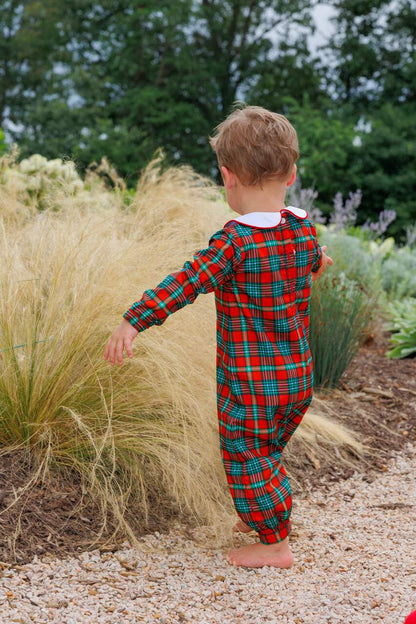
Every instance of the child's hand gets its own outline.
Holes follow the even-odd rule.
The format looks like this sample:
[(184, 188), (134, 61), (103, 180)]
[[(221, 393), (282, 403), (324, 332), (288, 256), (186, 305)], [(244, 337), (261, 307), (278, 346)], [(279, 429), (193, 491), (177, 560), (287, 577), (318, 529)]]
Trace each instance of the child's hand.
[(323, 254), (322, 257), (322, 262), (320, 267), (318, 271), (316, 272), (312, 272), (312, 281), (316, 281), (325, 271), (328, 265), (332, 265), (334, 264), (333, 259), (326, 255), (327, 246), (323, 246), (322, 249)]
[(132, 343), (138, 332), (127, 320), (123, 319), (123, 320), (110, 337), (107, 343), (104, 354), (104, 359), (109, 360), (112, 366), (114, 366), (115, 360), (121, 365), (123, 364), (123, 352), (126, 351), (129, 358), (133, 358)]

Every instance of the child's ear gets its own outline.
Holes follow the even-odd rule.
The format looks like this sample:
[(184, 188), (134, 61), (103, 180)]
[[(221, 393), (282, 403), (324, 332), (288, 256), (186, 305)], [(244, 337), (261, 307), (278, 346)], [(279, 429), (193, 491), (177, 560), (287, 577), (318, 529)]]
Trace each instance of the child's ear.
[(224, 186), (228, 189), (233, 188), (235, 185), (235, 178), (233, 173), (225, 166), (221, 166), (220, 169), (224, 184)]
[(296, 163), (295, 165), (294, 163), (293, 168), (291, 175), (289, 179), (286, 183), (286, 186), (289, 187), (294, 184), (295, 180), (296, 180), (297, 168)]

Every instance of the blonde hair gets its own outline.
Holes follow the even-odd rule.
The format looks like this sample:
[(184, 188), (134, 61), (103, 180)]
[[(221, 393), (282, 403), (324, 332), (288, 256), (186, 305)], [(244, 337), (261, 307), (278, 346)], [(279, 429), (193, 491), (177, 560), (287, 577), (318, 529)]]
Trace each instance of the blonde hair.
[(224, 166), (237, 175), (241, 182), (246, 185), (254, 185), (268, 179), (276, 179), (284, 181), (289, 178), (295, 163), (299, 156), (297, 133), (286, 117), (257, 106), (247, 106), (233, 111), (216, 129), (216, 135), (210, 138), (210, 143), (217, 156), (219, 167)]

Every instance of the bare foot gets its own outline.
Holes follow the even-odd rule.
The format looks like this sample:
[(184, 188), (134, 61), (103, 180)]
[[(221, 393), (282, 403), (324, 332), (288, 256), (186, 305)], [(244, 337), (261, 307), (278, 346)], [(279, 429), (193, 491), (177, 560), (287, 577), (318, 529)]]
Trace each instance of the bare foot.
[(234, 526), (233, 529), (234, 533), (235, 532), (249, 533), (255, 530), (241, 520), (238, 520)]
[(288, 537), (281, 542), (274, 544), (264, 544), (260, 542), (244, 546), (240, 548), (231, 550), (228, 554), (227, 559), (228, 563), (234, 566), (239, 566), (251, 568), (256, 568), (265, 566), (269, 566), (281, 568), (290, 568), (293, 564), (294, 558), (289, 546)]

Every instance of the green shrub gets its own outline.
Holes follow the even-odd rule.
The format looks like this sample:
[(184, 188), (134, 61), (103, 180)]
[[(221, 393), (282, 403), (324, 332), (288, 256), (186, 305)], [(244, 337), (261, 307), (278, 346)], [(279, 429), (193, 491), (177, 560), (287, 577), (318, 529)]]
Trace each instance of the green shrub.
[(315, 387), (335, 387), (356, 354), (373, 321), (373, 314), (381, 292), (381, 261), (383, 256), (379, 245), (358, 235), (347, 234), (341, 231), (337, 232), (328, 227), (318, 225), (318, 236), (321, 245), (328, 245), (327, 253), (334, 259), (334, 265), (313, 285), (311, 303), (311, 316), (310, 339), (311, 349), (314, 360), (315, 380)]
[(388, 353), (389, 357), (398, 359), (416, 355), (416, 299), (409, 298), (399, 302), (394, 302), (389, 305), (388, 310), (388, 314), (390, 322), (387, 328), (393, 332), (391, 341), (394, 346)]
[(411, 249), (408, 247), (403, 247), (390, 255), (384, 262), (382, 266), (382, 285), (391, 300), (401, 299), (405, 297), (416, 297), (416, 249)]
[(336, 232), (324, 226), (318, 226), (318, 237), (321, 245), (327, 245), (328, 249), (326, 253), (334, 259), (334, 267), (329, 271), (337, 273), (343, 273), (350, 279), (358, 283), (365, 289), (372, 293), (381, 291), (381, 265), (383, 254), (381, 253), (384, 244), (378, 245), (373, 241), (366, 240), (357, 233), (357, 235), (347, 234), (344, 232)]
[(314, 369), (315, 387), (335, 387), (356, 354), (372, 322), (372, 314), (377, 298), (377, 293), (373, 291), (368, 291), (358, 282), (349, 278), (343, 272), (335, 274), (330, 269), (313, 285), (311, 303), (310, 345), (314, 362)]
[(6, 151), (7, 147), (5, 141), (5, 136), (3, 131), (0, 127), (0, 156)]

